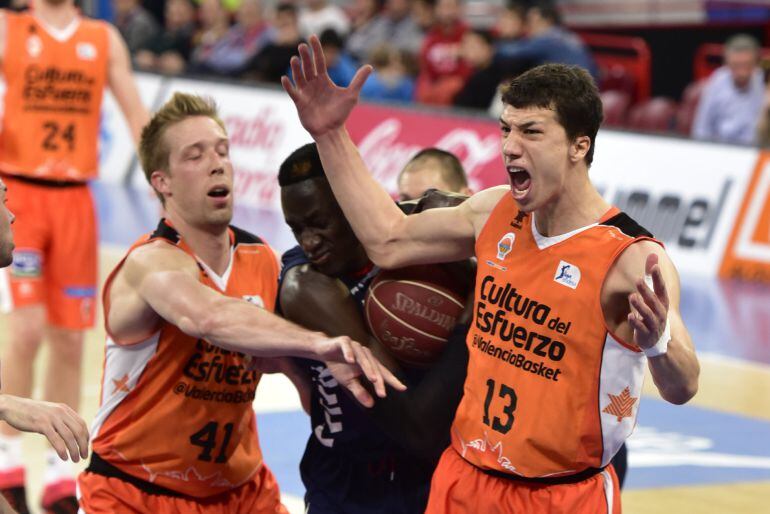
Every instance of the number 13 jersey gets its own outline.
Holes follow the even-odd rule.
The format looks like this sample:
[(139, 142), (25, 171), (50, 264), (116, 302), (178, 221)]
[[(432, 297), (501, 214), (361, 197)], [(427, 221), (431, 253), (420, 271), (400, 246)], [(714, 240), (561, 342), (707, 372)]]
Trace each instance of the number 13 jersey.
[(652, 236), (626, 215), (613, 207), (597, 223), (554, 238), (538, 235), (532, 216), (519, 212), (512, 197), (506, 194), (492, 212), (475, 243), (478, 262), (473, 320), (467, 339), (470, 357), (464, 392), (452, 429), (452, 446), (469, 462), (477, 467), (527, 477), (557, 477), (607, 465), (634, 427), (646, 359), (638, 349), (619, 340), (607, 329), (600, 300), (601, 287), (611, 266), (628, 245)]
[(77, 17), (67, 29), (57, 30), (46, 26), (30, 13), (14, 13), (6, 11), (6, 38), (2, 69), (6, 84), (2, 130), (0, 137), (0, 172), (50, 180), (83, 181), (96, 177), (98, 170), (98, 143), (102, 97), (107, 77), (107, 68), (110, 49), (108, 27), (106, 22)]

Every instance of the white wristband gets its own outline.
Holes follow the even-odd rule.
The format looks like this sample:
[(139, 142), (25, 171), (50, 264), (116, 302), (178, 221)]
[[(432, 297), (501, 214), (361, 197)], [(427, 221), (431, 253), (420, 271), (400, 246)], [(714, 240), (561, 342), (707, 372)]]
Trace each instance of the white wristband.
[(654, 357), (662, 355), (667, 353), (668, 345), (671, 339), (670, 326), (669, 321), (667, 317), (665, 327), (663, 332), (661, 336), (654, 346), (644, 349), (643, 351), (647, 357)]

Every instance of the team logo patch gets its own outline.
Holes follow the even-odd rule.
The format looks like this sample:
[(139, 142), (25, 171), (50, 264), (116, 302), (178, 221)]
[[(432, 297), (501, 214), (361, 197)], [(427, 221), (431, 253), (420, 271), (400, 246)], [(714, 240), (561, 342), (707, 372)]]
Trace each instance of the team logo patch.
[(36, 278), (41, 276), (42, 272), (42, 256), (40, 252), (33, 250), (18, 250), (13, 253), (12, 273), (14, 277), (29, 278)]
[(26, 45), (26, 49), (29, 55), (34, 58), (38, 57), (42, 51), (42, 42), (39, 36), (32, 34), (27, 38)]
[(264, 308), (264, 302), (261, 296), (257, 295), (243, 295), (243, 299), (252, 304), (258, 307), (263, 308)]
[(91, 61), (97, 58), (97, 51), (94, 45), (90, 43), (86, 42), (81, 42), (76, 45), (76, 53), (79, 58), (83, 60)]
[(581, 278), (581, 273), (578, 267), (564, 261), (560, 261), (554, 276), (554, 281), (571, 288), (575, 290)]
[(515, 240), (515, 234), (509, 232), (502, 236), (497, 245), (497, 260), (503, 261), (511, 251)]

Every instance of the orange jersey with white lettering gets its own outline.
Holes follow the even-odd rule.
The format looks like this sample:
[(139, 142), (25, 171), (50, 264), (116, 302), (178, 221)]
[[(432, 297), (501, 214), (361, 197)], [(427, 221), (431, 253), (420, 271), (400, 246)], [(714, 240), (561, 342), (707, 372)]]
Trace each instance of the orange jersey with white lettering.
[(48, 27), (31, 13), (15, 13), (6, 11), (7, 34), (3, 59), (3, 74), (6, 84), (2, 130), (0, 134), (0, 172), (51, 180), (84, 181), (96, 177), (98, 170), (98, 142), (102, 96), (106, 81), (109, 52), (109, 30), (106, 22), (78, 17), (68, 29), (58, 30)]
[[(252, 405), (260, 373), (249, 368), (247, 358), (241, 353), (225, 350), (185, 334), (169, 323), (163, 322), (155, 334), (143, 341), (128, 345), (118, 344), (108, 335), (107, 339), (100, 407), (92, 428), (93, 451), (110, 464), (133, 476), (179, 493), (195, 497), (207, 497), (233, 488), (250, 479), (263, 463), (257, 436), (256, 420)], [(198, 258), (200, 282), (228, 296), (242, 299), (270, 311), (274, 309), (277, 292), (278, 264), (272, 249), (255, 236), (235, 228), (230, 228), (232, 249), (230, 266), (222, 277), (216, 275)], [(195, 257), (176, 231), (163, 219), (154, 233), (141, 239), (130, 250), (160, 239)], [(125, 261), (125, 257), (108, 278), (104, 288), (104, 310), (106, 319), (110, 310), (109, 293), (112, 280)]]
[(613, 208), (597, 223), (554, 238), (537, 234), (532, 216), (519, 211), (511, 195), (506, 193), (494, 209), (476, 241), (478, 264), (473, 321), (467, 339), (470, 357), (463, 396), (452, 427), (452, 444), (461, 456), (477, 467), (530, 477), (567, 475), (607, 465), (634, 427), (646, 359), (639, 349), (618, 339), (607, 329), (600, 300), (601, 289), (608, 271), (624, 249), (636, 241), (652, 237), (623, 212)]

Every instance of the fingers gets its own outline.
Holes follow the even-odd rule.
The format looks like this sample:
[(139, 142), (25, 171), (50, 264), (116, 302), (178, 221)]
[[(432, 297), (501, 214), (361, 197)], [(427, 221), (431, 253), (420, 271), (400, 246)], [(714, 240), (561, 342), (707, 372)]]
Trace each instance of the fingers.
[(366, 407), (372, 407), (374, 404), (374, 400), (372, 397), (356, 378), (354, 378), (345, 385), (351, 393), (356, 399), (360, 403)]
[(641, 279), (636, 282), (637, 290), (641, 300), (652, 310), (654, 315), (659, 319), (665, 319), (667, 314), (667, 309), (656, 295), (650, 288), (644, 280)]
[(384, 382), (399, 391), (404, 391), (407, 389), (406, 385), (401, 382), (387, 367), (382, 364), (378, 362), (378, 365), (380, 369), (382, 376)]
[(652, 269), (657, 263), (658, 265), (658, 258), (657, 254), (653, 253), (652, 253), (647, 256), (647, 257), (645, 265), (645, 272), (648, 276), (652, 274)]
[(659, 264), (655, 264), (651, 269), (651, 275), (655, 294), (663, 306), (667, 313), (669, 306), (667, 288), (663, 277), (662, 270)]
[(660, 330), (659, 323), (659, 317), (654, 313), (650, 307), (642, 298), (639, 294), (634, 293), (629, 296), (629, 302), (632, 308), (632, 312), (645, 326), (650, 333), (655, 333)]
[(371, 65), (365, 65), (360, 68), (357, 71), (350, 83), (348, 89), (352, 90), (357, 96), (369, 76), (372, 73), (373, 69)]
[(649, 338), (650, 334), (648, 329), (639, 316), (632, 310), (627, 317), (629, 324), (634, 331), (635, 332), (637, 341), (640, 340), (646, 340)]
[(327, 71), (327, 67), (323, 50), (319, 38), (315, 35), (310, 36), (310, 43), (312, 50), (316, 70), (318, 75), (324, 75)]
[(313, 57), (310, 48), (307, 44), (303, 43), (299, 45), (299, 52), (302, 70), (306, 81), (312, 81), (317, 77), (317, 73)]
[(281, 77), (281, 84), (283, 88), (293, 101), (296, 102), (298, 99), (297, 93), (289, 78), (285, 75)]
[[(72, 409), (68, 406), (64, 406), (67, 415), (62, 419), (73, 435), (79, 449), (80, 457), (84, 459), (88, 457), (89, 435), (88, 427), (84, 420)], [(78, 460), (72, 459), (76, 462)]]
[(63, 438), (54, 427), (53, 425), (49, 425), (40, 432), (45, 436), (60, 458), (65, 461), (68, 459), (67, 448), (68, 448)]
[(307, 82), (300, 63), (300, 59), (296, 56), (293, 56), (290, 60), (290, 66), (294, 83), (297, 90), (306, 86)]
[(79, 462), (80, 458), (80, 451), (77, 439), (75, 435), (62, 418), (56, 418), (53, 423), (54, 428), (63, 440), (69, 453), (70, 459), (74, 462)]
[(356, 354), (356, 360), (365, 376), (373, 385), (377, 396), (384, 397), (386, 393), (385, 388), (379, 366), (379, 361), (376, 360), (369, 349), (363, 346), (358, 343), (354, 342), (353, 347)]

